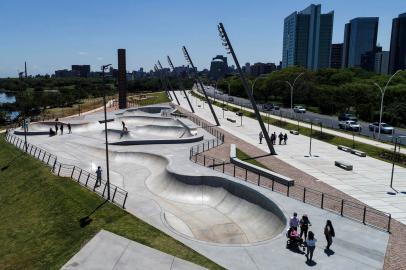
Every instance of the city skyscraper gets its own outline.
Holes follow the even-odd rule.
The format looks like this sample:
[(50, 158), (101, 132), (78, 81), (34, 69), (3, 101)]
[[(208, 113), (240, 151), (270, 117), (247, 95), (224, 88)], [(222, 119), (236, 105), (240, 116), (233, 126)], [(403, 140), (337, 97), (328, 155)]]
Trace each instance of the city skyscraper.
[(406, 69), (406, 13), (398, 15), (398, 18), (394, 18), (392, 22), (391, 42), (390, 45), (389, 68), (389, 73), (392, 74), (398, 70), (402, 70)]
[(375, 54), (377, 51), (377, 36), (379, 17), (358, 17), (360, 18), (355, 18), (345, 25), (343, 53), (343, 62), (342, 66), (345, 68), (354, 67), (360, 67), (372, 71), (374, 70)]
[(210, 67), (210, 78), (214, 79), (216, 80), (220, 78), (224, 78), (228, 70), (227, 57), (225, 57), (221, 55), (218, 55), (212, 59)]
[(330, 63), (330, 67), (333, 68), (337, 69), (341, 68), (342, 64), (343, 52), (343, 43), (339, 43), (337, 44), (332, 44), (331, 51)]
[(299, 12), (294, 12), (284, 19), (284, 25), (283, 47), (282, 64), (282, 68), (295, 65), (302, 66), (314, 70), (331, 66), (330, 65), (330, 60), (332, 37), (334, 15), (333, 11), (325, 14), (321, 14), (321, 5), (315, 5), (313, 4)]

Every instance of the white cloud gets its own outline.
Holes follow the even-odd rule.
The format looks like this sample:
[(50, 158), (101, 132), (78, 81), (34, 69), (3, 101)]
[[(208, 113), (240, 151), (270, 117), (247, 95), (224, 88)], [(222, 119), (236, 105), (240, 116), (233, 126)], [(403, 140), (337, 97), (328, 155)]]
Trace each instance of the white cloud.
[(83, 51), (79, 51), (78, 54), (79, 55), (87, 55), (88, 53)]
[(96, 59), (99, 61), (101, 61), (105, 58), (101, 57), (98, 57)]

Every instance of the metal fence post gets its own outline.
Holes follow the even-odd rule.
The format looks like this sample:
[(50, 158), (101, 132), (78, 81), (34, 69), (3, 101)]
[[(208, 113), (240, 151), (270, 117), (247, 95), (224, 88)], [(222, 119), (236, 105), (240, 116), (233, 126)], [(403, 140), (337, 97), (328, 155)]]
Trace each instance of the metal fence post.
[(364, 206), (363, 215), (363, 224), (367, 224), (365, 223), (366, 217), (366, 206)]
[(62, 164), (59, 164), (58, 177), (60, 175), (61, 165)]
[(114, 202), (115, 194), (116, 196), (117, 187), (116, 185), (113, 195), (112, 200), (112, 202)]
[(81, 169), (79, 174), (78, 181), (79, 182), (80, 182), (80, 178), (82, 173), (82, 169)]
[(389, 214), (388, 221), (387, 231), (390, 233), (391, 221), (391, 214)]
[(223, 160), (222, 169), (223, 174), (225, 171), (225, 162)]
[[(102, 195), (103, 198), (104, 196), (107, 185), (106, 183), (104, 186), (104, 187)], [(96, 180), (96, 182), (97, 182), (97, 181)]]
[(234, 164), (233, 169), (233, 177), (237, 176), (236, 175), (236, 167)]
[(87, 188), (87, 184), (90, 177), (90, 173), (88, 173), (88, 176), (86, 180), (85, 185)]
[(322, 193), (321, 196), (321, 209), (324, 209), (324, 193)]
[(274, 184), (275, 182), (272, 178), (272, 183), (271, 190), (274, 191)]
[(290, 193), (290, 187), (288, 184), (287, 189), (287, 197), (289, 197)]
[(258, 184), (256, 185), (260, 186), (260, 178), (261, 176), (259, 172), (258, 175)]
[(213, 171), (215, 168), (215, 159), (213, 159)]
[(342, 217), (343, 215), (344, 201), (344, 199), (342, 199), (341, 204), (341, 210), (340, 213)]
[(69, 178), (73, 178), (73, 175), (75, 170), (75, 166), (74, 166), (71, 173), (71, 177)]
[(306, 187), (304, 187), (303, 192), (303, 201), (305, 204), (306, 196)]
[(122, 208), (125, 208), (126, 199), (127, 199), (128, 194), (126, 191), (125, 197), (123, 203)]
[(205, 155), (203, 156), (204, 162), (204, 166), (206, 166), (206, 156)]
[(50, 153), (47, 161), (47, 166), (49, 163), (49, 161), (51, 156)]
[(55, 168), (57, 160), (55, 159), (53, 166), (52, 171), (55, 172)]
[(247, 181), (248, 172), (246, 168), (245, 171), (245, 181)]

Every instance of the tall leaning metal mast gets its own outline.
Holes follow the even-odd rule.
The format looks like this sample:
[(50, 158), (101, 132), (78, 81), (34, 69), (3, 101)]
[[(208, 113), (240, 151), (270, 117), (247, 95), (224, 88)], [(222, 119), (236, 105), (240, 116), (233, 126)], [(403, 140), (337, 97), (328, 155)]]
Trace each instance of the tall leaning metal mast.
[(221, 126), (220, 125), (219, 121), (216, 115), (210, 100), (209, 99), (206, 92), (201, 80), (200, 79), (198, 75), (197, 71), (193, 63), (187, 50), (185, 46), (183, 46), (182, 49), (184, 55), (187, 62), (190, 64), (193, 71), (193, 73), (198, 84), (202, 90), (204, 94), (206, 100), (208, 104), (212, 114), (217, 126)]
[(219, 35), (223, 42), (223, 46), (225, 46), (227, 50), (227, 53), (232, 55), (234, 61), (238, 71), (245, 90), (249, 98), (255, 114), (256, 118), (260, 124), (261, 130), (264, 136), (269, 149), (271, 155), (276, 155), (276, 151), (275, 151), (270, 139), (266, 128), (263, 122), (252, 92), (248, 85), (248, 82), (243, 73), (230, 41), (228, 37), (224, 27), (221, 21), (218, 26)]

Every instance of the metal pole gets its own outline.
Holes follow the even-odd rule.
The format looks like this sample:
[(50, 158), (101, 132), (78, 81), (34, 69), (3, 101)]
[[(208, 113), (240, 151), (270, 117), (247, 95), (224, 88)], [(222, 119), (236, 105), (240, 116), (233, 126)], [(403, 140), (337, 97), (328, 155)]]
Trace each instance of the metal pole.
[[(183, 90), (183, 92), (188, 103), (192, 113), (194, 113), (195, 112), (193, 107), (185, 90), (185, 88), (182, 82), (180, 77), (179, 76), (180, 86)], [(170, 67), (171, 67), (174, 72), (175, 70), (174, 66), (169, 56), (167, 56), (168, 63)]]
[(398, 138), (395, 138), (395, 144), (393, 156), (392, 168), (391, 175), (390, 187), (393, 188), (393, 180), (394, 170), (395, 164), (396, 154), (396, 150), (397, 146)]
[(221, 37), (224, 42), (223, 44), (227, 47), (233, 58), (240, 76), (241, 80), (246, 91), (249, 97), (250, 101), (255, 113), (256, 118), (260, 124), (261, 130), (264, 135), (268, 147), (271, 155), (276, 155), (276, 153), (269, 137), (269, 135), (262, 120), (261, 116), (254, 99), (252, 91), (251, 92), (248, 86), (248, 83), (242, 71), (239, 63), (227, 34), (222, 23), (219, 23), (218, 28)]
[[(107, 190), (108, 188), (107, 196), (107, 200), (110, 200), (110, 184), (109, 171), (109, 167), (108, 142), (107, 123), (106, 103), (106, 101), (105, 90), (104, 88), (103, 95), (104, 111), (104, 117), (105, 131), (106, 157), (107, 178)], [(110, 65), (105, 65), (101, 67), (103, 68), (102, 69), (103, 85), (104, 87), (105, 88), (105, 69)]]
[(163, 68), (159, 60), (157, 62), (158, 64), (158, 68), (161, 70), (163, 79), (164, 79), (169, 87), (169, 88), (172, 92), (179, 106), (180, 104), (180, 103), (176, 94), (174, 90), (171, 85), (169, 80), (164, 72)]
[(311, 129), (310, 138), (309, 153), (310, 158), (312, 156), (311, 151), (312, 153), (312, 130), (313, 122), (311, 122)]
[[(189, 64), (190, 64), (194, 74), (195, 78), (203, 92), (206, 100), (208, 104), (212, 114), (217, 126), (220, 126), (220, 123), (214, 110), (210, 100), (208, 97), (203, 85), (203, 84), (199, 77), (196, 69), (185, 46), (181, 47), (185, 57), (185, 58)], [(203, 102), (203, 107), (204, 105), (204, 100)]]

